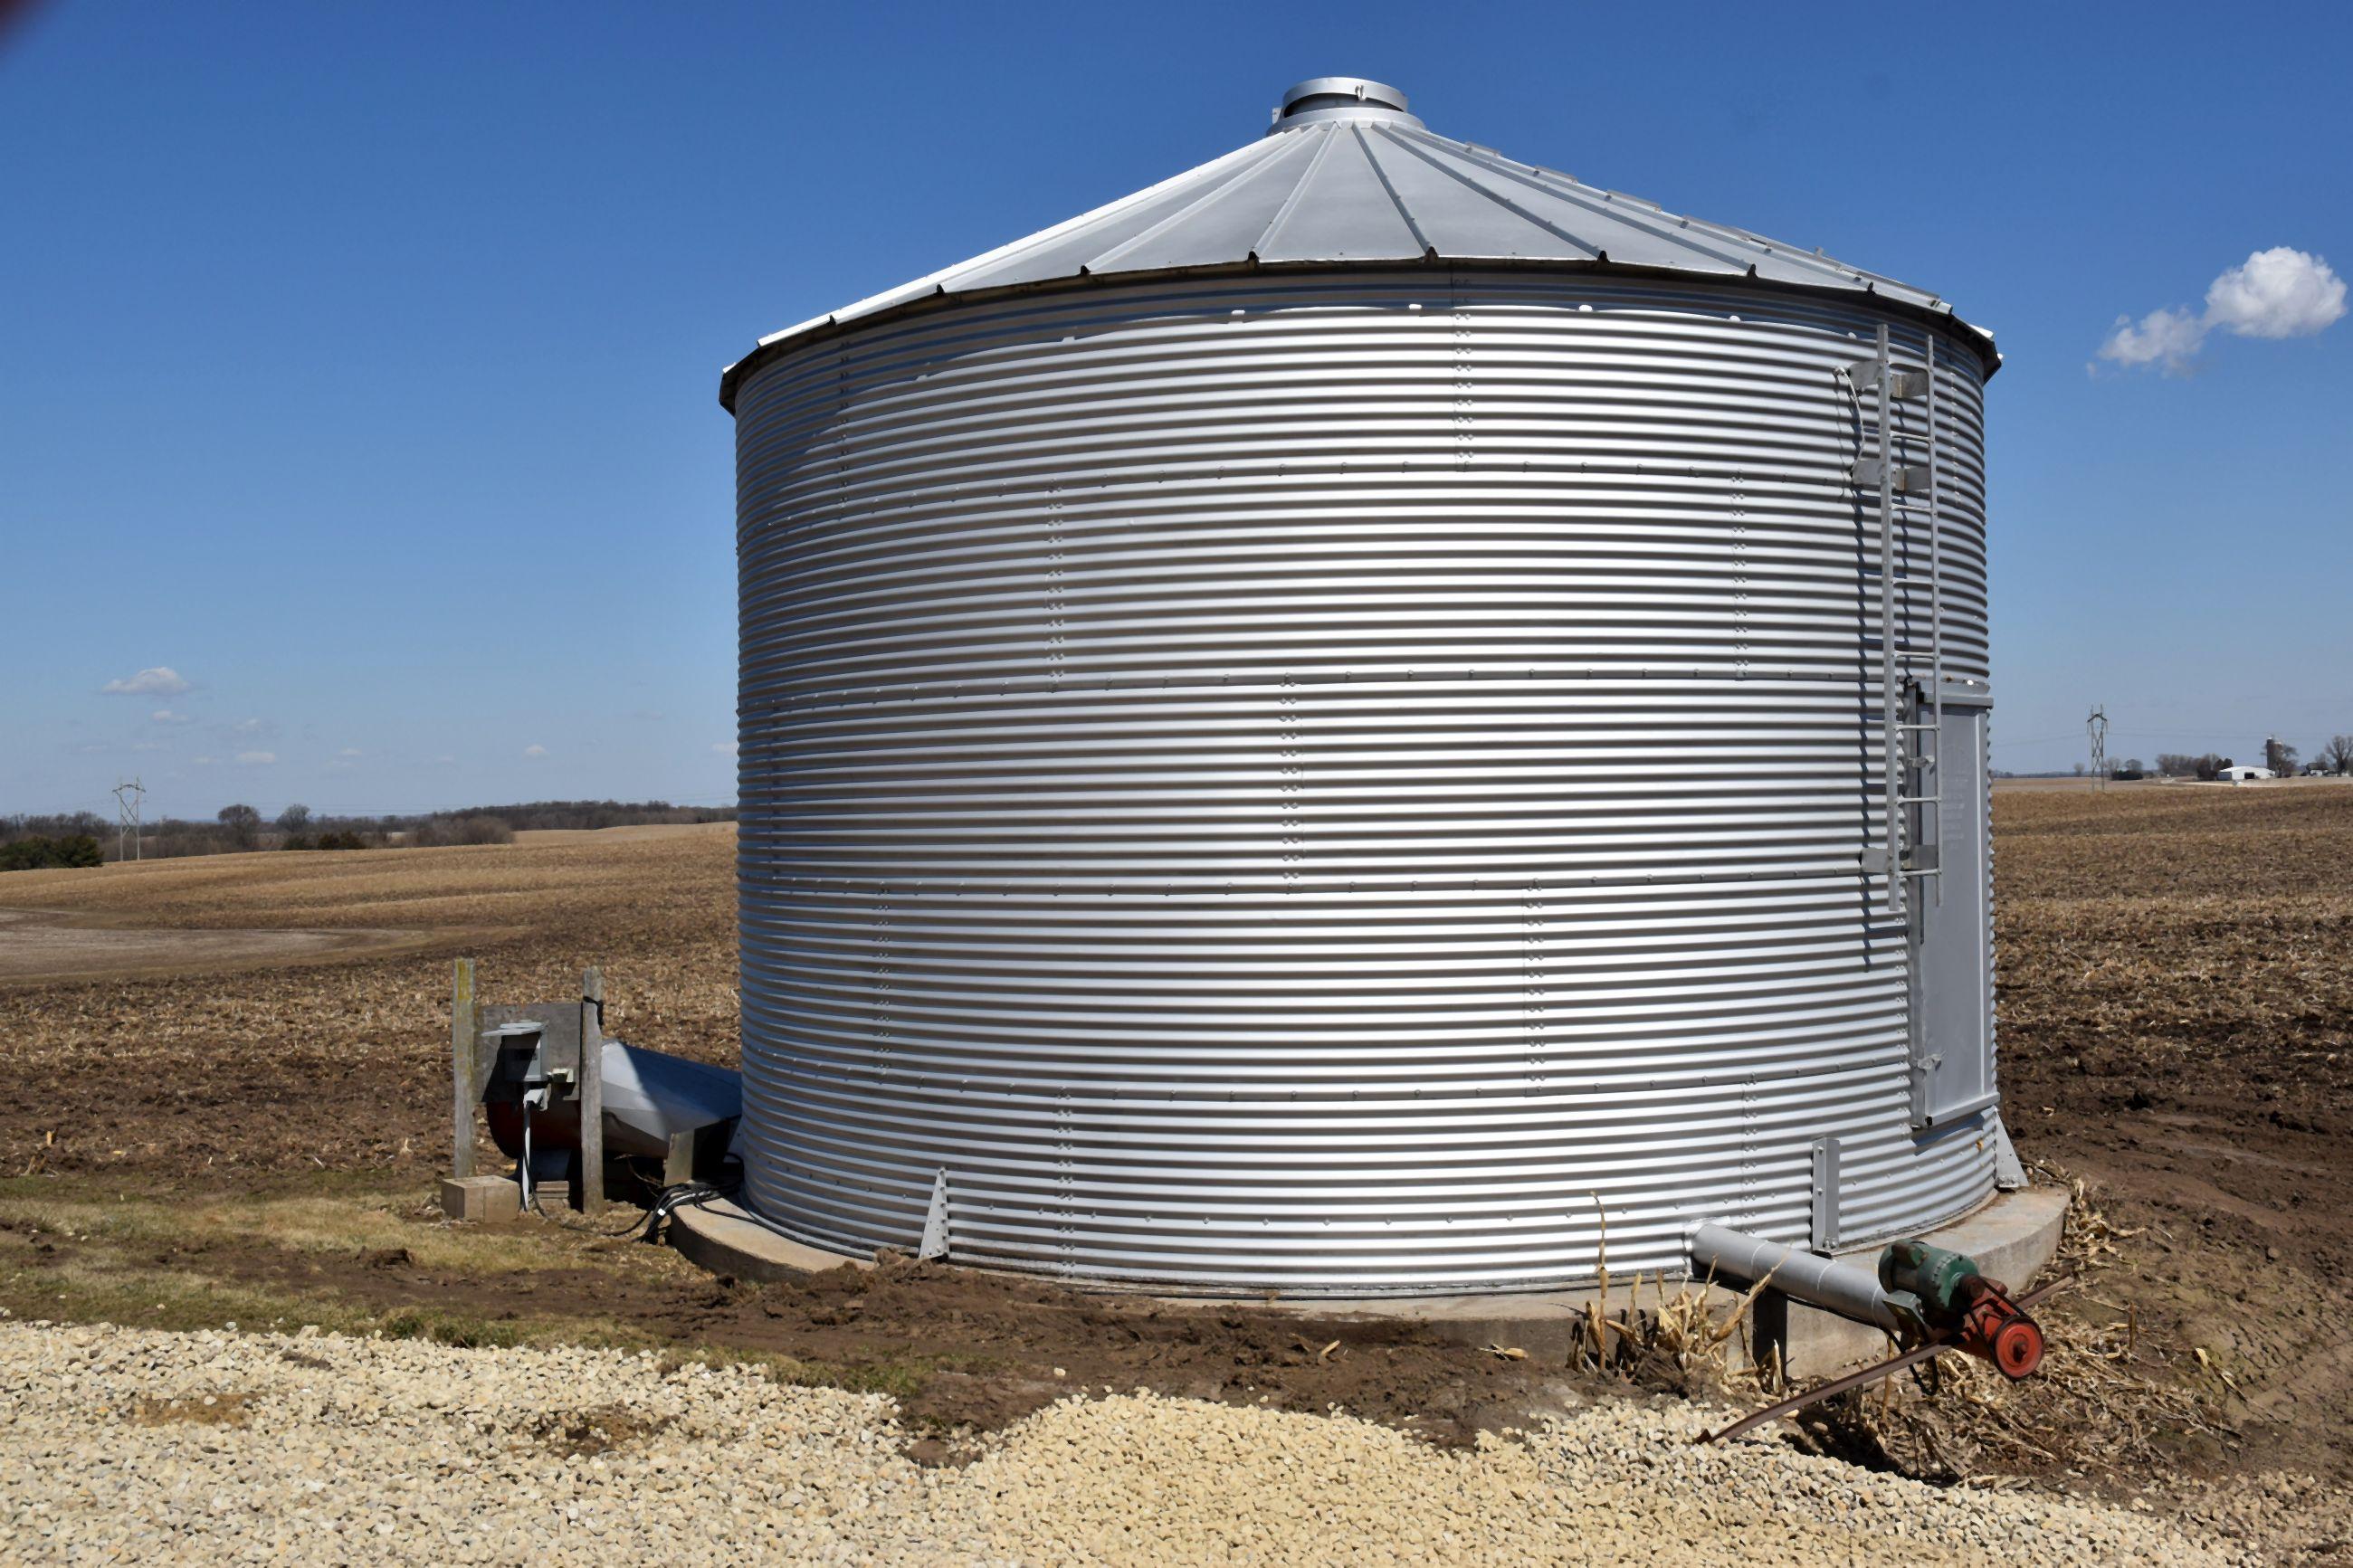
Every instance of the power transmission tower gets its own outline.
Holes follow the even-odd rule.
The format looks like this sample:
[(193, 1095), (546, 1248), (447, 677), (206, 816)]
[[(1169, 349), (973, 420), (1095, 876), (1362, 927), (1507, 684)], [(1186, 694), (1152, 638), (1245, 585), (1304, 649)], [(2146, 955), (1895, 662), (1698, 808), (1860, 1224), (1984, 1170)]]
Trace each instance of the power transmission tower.
[(2092, 773), (2095, 780), (2095, 788), (2104, 789), (2106, 778), (2105, 746), (2108, 721), (2103, 706), (2095, 705), (2087, 721)]
[[(144, 784), (135, 778), (132, 781), (118, 784), (113, 792), (118, 801), (118, 862), (123, 858), (143, 859), (143, 842), (141, 831), (141, 814)], [(124, 841), (126, 834), (131, 841), (127, 855)]]

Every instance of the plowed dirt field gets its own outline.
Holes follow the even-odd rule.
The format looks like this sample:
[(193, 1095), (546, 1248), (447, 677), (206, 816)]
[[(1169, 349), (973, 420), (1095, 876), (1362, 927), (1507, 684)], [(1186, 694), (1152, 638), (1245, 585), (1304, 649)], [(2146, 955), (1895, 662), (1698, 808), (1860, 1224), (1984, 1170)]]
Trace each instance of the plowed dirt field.
[[(1525, 1417), (1548, 1399), (1535, 1369), (1409, 1341), (1378, 1349), (1398, 1366), (1394, 1394), (1309, 1364), (1322, 1347), (1267, 1337), (1246, 1314), (1215, 1356), (1114, 1313), (1061, 1312), (1016, 1289), (986, 1311), (911, 1276), (857, 1303), (822, 1290), (724, 1287), (625, 1243), (548, 1230), (488, 1253), (435, 1224), (426, 1196), (446, 1156), (448, 961), (471, 952), (494, 999), (565, 995), (585, 964), (602, 966), (613, 1032), (652, 1047), (732, 1064), (736, 1026), (732, 828), (532, 837), (512, 847), (233, 857), (5, 878), (0, 933), (0, 1303), (15, 1312), (192, 1327), (304, 1305), (298, 1321), (474, 1342), (557, 1338), (782, 1355), (809, 1379), (891, 1392), (934, 1426), (987, 1426), (1036, 1406), (1065, 1372), (1124, 1388), (1182, 1372), (1182, 1393), (1312, 1409), (1335, 1397), (1445, 1442)], [(2005, 1115), (2029, 1163), (2085, 1184), (2107, 1267), (2053, 1321), (2204, 1414), (2176, 1430), (2148, 1404), (2014, 1411), (2050, 1426), (1968, 1462), (2056, 1484), (2132, 1489), (2154, 1455), (2171, 1479), (2222, 1489), (2280, 1471), (2353, 1486), (2353, 787), (2303, 785), (2224, 789), (2155, 785), (1996, 792), (1998, 930)], [(94, 970), (84, 946), (137, 937), (136, 962)], [(2130, 1426), (2132, 1465), (2114, 1464), (2107, 1438)], [(61, 957), (49, 963), (20, 939), (37, 930)]]

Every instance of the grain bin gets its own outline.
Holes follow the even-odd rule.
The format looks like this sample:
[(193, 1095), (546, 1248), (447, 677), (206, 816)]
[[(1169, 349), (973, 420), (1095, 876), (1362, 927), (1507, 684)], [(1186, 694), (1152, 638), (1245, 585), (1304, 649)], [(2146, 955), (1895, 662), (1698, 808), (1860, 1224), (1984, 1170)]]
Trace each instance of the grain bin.
[(1785, 1242), (1866, 1243), (1954, 1217), (1990, 1194), (2002, 1142), (1994, 1100), (1985, 740), (1988, 643), (1981, 386), (1999, 363), (1989, 337), (1929, 292), (1430, 132), (1390, 87), (1330, 77), (1294, 87), (1261, 140), (1051, 229), (765, 339), (722, 380), (738, 438), (742, 994), (748, 1203), (795, 1237), (851, 1254), (943, 1238), (958, 1260), (1161, 1288), (1344, 1295), (1537, 1289), (1579, 1282), (1609, 1268), (1678, 1270), (1694, 1216)]

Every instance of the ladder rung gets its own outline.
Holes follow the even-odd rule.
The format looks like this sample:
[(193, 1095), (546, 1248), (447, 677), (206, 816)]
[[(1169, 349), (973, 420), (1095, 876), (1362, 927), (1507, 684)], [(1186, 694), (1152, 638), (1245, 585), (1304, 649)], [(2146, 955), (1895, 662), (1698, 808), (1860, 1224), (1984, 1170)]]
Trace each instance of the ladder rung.
[(1905, 805), (1929, 805), (1941, 806), (1941, 795), (1923, 796), (1898, 796), (1898, 803)]
[(1894, 489), (1900, 492), (1925, 490), (1929, 484), (1929, 472), (1924, 466), (1894, 464), (1877, 458), (1865, 458), (1854, 461), (1851, 469), (1852, 482), (1861, 487), (1877, 487), (1881, 482), (1883, 473)]
[(1903, 875), (1907, 878), (1918, 877), (1922, 878), (1934, 877), (1940, 875), (1941, 868), (1913, 868), (1905, 869)]

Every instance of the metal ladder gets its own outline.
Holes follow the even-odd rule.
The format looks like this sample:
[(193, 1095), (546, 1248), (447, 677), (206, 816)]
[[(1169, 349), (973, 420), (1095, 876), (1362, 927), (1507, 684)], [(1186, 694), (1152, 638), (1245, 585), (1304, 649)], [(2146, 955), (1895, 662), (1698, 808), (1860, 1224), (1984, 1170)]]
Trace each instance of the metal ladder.
[[(1939, 459), (1934, 337), (1926, 337), (1924, 369), (1906, 372), (1893, 363), (1888, 326), (1878, 327), (1874, 357), (1847, 366), (1842, 372), (1856, 400), (1863, 450), (1851, 468), (1852, 482), (1877, 509), (1882, 739), (1884, 812), (1880, 842), (1865, 848), (1865, 868), (1886, 872), (1890, 918), (1909, 918), (1911, 880), (1927, 881), (1941, 904), (1940, 864), (1921, 864), (1921, 843), (1935, 846), (1941, 838), (1942, 780), (1936, 752), (1943, 720), (1942, 574), (1937, 475)], [(1908, 530), (1916, 521), (1927, 529), (1929, 630), (1925, 648), (1906, 640), (1914, 619), (1910, 594), (1897, 595), (1913, 555)], [(1901, 465), (1896, 460), (1894, 404), (1924, 403), (1925, 465)], [(1919, 836), (1913, 837), (1914, 811), (1918, 813)]]

